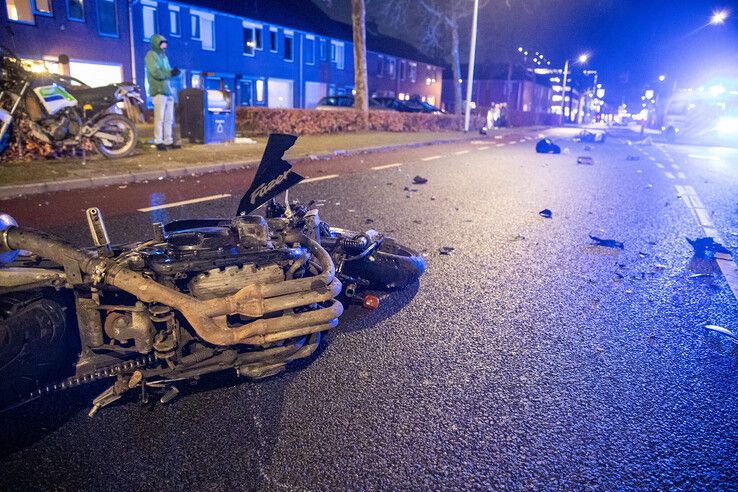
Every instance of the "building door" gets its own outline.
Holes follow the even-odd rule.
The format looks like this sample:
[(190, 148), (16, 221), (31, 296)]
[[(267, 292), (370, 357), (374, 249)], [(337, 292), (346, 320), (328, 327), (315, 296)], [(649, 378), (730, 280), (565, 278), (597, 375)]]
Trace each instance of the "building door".
[(310, 109), (315, 108), (320, 99), (327, 95), (327, 84), (319, 82), (311, 82), (309, 81), (305, 83), (305, 107)]
[(267, 96), (268, 100), (268, 107), (273, 108), (292, 108), (294, 99), (293, 96), (293, 80), (269, 78), (267, 86), (268, 92)]
[(242, 80), (239, 84), (239, 97), (238, 102), (240, 106), (253, 106), (253, 80)]

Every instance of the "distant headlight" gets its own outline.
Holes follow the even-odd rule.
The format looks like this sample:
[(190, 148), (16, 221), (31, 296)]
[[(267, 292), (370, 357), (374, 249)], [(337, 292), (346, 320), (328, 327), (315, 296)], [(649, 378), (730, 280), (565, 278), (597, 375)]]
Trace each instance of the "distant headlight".
[(727, 135), (738, 134), (738, 118), (734, 117), (721, 117), (718, 121), (716, 125), (716, 130), (719, 134), (723, 135)]

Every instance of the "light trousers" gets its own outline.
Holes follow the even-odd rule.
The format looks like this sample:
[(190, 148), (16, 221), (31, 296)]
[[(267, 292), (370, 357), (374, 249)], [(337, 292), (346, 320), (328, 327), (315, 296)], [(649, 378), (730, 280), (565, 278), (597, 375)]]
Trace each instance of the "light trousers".
[(173, 96), (157, 95), (153, 97), (154, 107), (154, 140), (155, 144), (162, 144), (169, 145), (173, 144), (173, 139), (172, 135), (173, 131), (174, 115), (174, 100)]

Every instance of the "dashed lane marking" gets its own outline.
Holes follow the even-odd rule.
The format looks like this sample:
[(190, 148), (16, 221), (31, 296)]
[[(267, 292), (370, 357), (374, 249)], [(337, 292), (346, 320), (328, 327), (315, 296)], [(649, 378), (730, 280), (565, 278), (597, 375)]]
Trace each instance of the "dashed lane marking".
[(312, 178), (308, 178), (303, 180), (298, 184), (304, 184), (308, 183), (321, 181), (325, 180), (332, 179), (339, 177), (339, 175), (337, 174), (332, 174), (330, 175), (320, 176)]
[(680, 170), (680, 166), (677, 164), (672, 164), (671, 167), (675, 170)]
[(186, 200), (164, 204), (138, 209), (139, 212), (147, 213), (152, 211), (176, 207), (193, 204), (222, 199), (231, 197), (231, 194), (220, 194)]
[(486, 150), (487, 150), (491, 147), (487, 146), (482, 146), (477, 148), (481, 151)]
[(469, 150), (463, 150), (455, 152), (455, 155), (462, 155), (466, 154), (470, 152)]
[(677, 177), (680, 179), (685, 180), (687, 179), (686, 174), (683, 172), (681, 171), (677, 173)]
[(667, 178), (673, 180), (677, 178), (670, 172), (666, 171), (664, 173)]
[(502, 139), (504, 137), (501, 135), (495, 135), (494, 138), (498, 140)]
[(665, 167), (664, 165), (658, 162), (656, 162), (656, 166), (661, 169), (664, 169)]
[(403, 164), (401, 163), (394, 163), (390, 164), (371, 167), (372, 170), (381, 170), (391, 168), (399, 167)]
[(496, 147), (503, 147), (507, 144), (503, 143), (500, 143), (496, 144)]
[(435, 155), (433, 156), (432, 156), (421, 158), (422, 161), (429, 161), (439, 159), (443, 157), (440, 155)]

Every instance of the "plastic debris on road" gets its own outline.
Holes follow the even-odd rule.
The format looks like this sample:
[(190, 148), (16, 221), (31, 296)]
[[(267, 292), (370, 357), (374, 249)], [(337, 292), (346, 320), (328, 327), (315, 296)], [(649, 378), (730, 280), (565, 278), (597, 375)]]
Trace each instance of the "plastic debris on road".
[(705, 325), (704, 328), (711, 331), (722, 334), (732, 339), (733, 343), (738, 343), (738, 336), (730, 330), (721, 326), (715, 325)]
[(593, 132), (586, 130), (582, 130), (579, 134), (572, 138), (574, 141), (590, 143), (604, 143), (606, 138), (606, 132)]
[(732, 255), (732, 253), (721, 244), (717, 242), (711, 237), (704, 237), (693, 240), (689, 238), (686, 238), (689, 243), (693, 248), (696, 256), (702, 258), (712, 258), (717, 253), (724, 253), (722, 254)]
[(418, 175), (413, 178), (413, 183), (416, 184), (426, 184), (428, 181), (428, 179)]
[(239, 144), (256, 144), (257, 142), (256, 140), (246, 137), (239, 137), (235, 138), (234, 143)]
[(577, 159), (577, 164), (588, 165), (594, 165), (594, 159), (590, 156), (579, 156)]
[(544, 209), (539, 212), (539, 214), (540, 216), (547, 219), (551, 219), (553, 215), (553, 212), (549, 209)]
[(636, 155), (628, 155), (626, 158), (627, 161), (638, 161), (640, 160), (640, 156)]
[(449, 255), (456, 249), (453, 247), (445, 246), (440, 248), (439, 249), (439, 254), (444, 255)]
[(561, 154), (561, 149), (559, 145), (554, 144), (551, 140), (547, 138), (543, 138), (537, 142), (535, 149), (537, 153), (550, 154)]
[(604, 239), (594, 236), (590, 234), (589, 236), (591, 240), (596, 244), (594, 245), (600, 246), (617, 249), (624, 249), (624, 243), (613, 239)]

